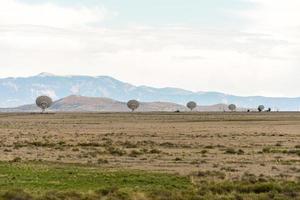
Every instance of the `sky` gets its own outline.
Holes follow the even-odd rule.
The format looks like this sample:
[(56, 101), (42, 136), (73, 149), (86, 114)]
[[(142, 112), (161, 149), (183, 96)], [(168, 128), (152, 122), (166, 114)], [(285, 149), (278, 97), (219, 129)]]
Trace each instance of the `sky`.
[(300, 97), (300, 0), (151, 0), (14, 0), (0, 0), (0, 77), (6, 77), (29, 76), (44, 72), (60, 75), (90, 75), (94, 76), (107, 75), (137, 85), (145, 85), (157, 87), (176, 87), (196, 91), (215, 91), (244, 96), (254, 95)]

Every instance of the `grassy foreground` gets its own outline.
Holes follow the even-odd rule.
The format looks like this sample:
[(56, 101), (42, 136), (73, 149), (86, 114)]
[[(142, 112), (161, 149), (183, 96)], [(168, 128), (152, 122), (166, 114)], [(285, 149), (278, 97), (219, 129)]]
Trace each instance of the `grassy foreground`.
[(117, 170), (113, 171), (89, 167), (60, 164), (9, 163), (0, 163), (0, 199), (7, 200), (28, 200), (32, 199), (45, 200), (61, 200), (65, 199), (72, 200), (94, 200), (98, 199), (109, 200), (181, 200), (220, 199), (296, 199), (300, 199), (300, 182), (278, 181), (250, 175), (245, 175), (241, 180), (231, 181), (223, 179), (222, 174), (215, 172), (202, 172), (196, 175), (192, 178), (160, 173), (154, 173), (142, 171)]
[(179, 196), (184, 195), (185, 197), (192, 195), (194, 188), (188, 178), (160, 173), (153, 173), (140, 171), (116, 170), (112, 171), (108, 170), (89, 167), (60, 164), (8, 163), (0, 163), (0, 192), (3, 199), (31, 199), (35, 198), (46, 199), (130, 199), (140, 199), (155, 198), (161, 195), (166, 196), (174, 195)]

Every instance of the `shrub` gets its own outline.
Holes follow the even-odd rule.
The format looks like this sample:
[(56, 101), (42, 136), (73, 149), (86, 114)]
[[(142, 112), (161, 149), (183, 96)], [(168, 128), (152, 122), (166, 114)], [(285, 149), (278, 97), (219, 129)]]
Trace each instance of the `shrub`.
[(109, 161), (105, 159), (99, 158), (97, 161), (98, 164), (108, 164), (109, 162)]
[(12, 191), (6, 192), (3, 196), (3, 200), (31, 200), (33, 199), (30, 195), (26, 193), (22, 190), (14, 190)]
[(115, 187), (110, 187), (112, 188), (102, 189), (96, 192), (101, 197), (107, 197), (104, 199), (111, 200), (130, 200), (130, 195), (128, 193), (121, 191), (117, 188)]
[(126, 154), (126, 152), (125, 151), (118, 148), (110, 147), (109, 148), (108, 146), (107, 151), (112, 155), (122, 156)]
[(203, 150), (202, 149), (201, 154), (205, 154), (208, 153), (208, 150)]
[(225, 154), (235, 154), (238, 153), (234, 150), (236, 149), (231, 148), (229, 148), (225, 150)]
[(161, 151), (157, 149), (153, 149), (148, 152), (151, 154), (157, 154), (161, 153)]
[(297, 149), (300, 149), (300, 145), (295, 145), (296, 150)]
[(15, 157), (11, 162), (21, 162), (23, 160), (19, 157)]
[(271, 153), (271, 148), (269, 147), (264, 147), (262, 151), (264, 153)]
[(242, 149), (239, 149), (237, 153), (237, 154), (242, 155), (245, 153)]
[(137, 144), (133, 143), (129, 141), (127, 141), (123, 143), (123, 146), (126, 148), (137, 148)]
[(177, 157), (173, 160), (176, 161), (182, 161), (182, 158)]
[(136, 150), (132, 150), (129, 155), (131, 157), (136, 157), (143, 154), (143, 152)]
[(205, 178), (212, 178), (214, 177), (220, 179), (225, 179), (226, 175), (226, 174), (220, 171), (199, 171), (198, 173), (197, 171), (196, 177)]

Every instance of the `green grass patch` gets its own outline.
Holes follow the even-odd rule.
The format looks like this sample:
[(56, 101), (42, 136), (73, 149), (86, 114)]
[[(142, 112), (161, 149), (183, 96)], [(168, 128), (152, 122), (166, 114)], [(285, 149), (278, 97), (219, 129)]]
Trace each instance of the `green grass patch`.
[(4, 191), (14, 189), (23, 189), (31, 192), (38, 193), (50, 191), (72, 191), (87, 192), (92, 190), (96, 190), (115, 187), (125, 190), (153, 191), (160, 189), (172, 191), (173, 190), (190, 190), (192, 186), (188, 178), (184, 177), (160, 173), (150, 173), (142, 171), (132, 171), (124, 170), (113, 171), (89, 167), (83, 167), (71, 165), (53, 164), (42, 164), (6, 163), (0, 163), (0, 191)]
[(280, 199), (284, 200), (293, 199), (300, 199), (300, 183), (289, 181), (269, 179), (249, 174), (245, 175), (239, 180), (232, 181), (225, 179), (225, 175), (217, 171), (204, 171), (193, 175), (193, 185), (189, 177), (185, 177), (163, 173), (156, 173), (133, 170), (108, 170), (100, 168), (67, 164), (33, 163), (7, 163), (2, 162), (0, 165), (0, 200), (105, 200), (181, 200), (228, 199)]

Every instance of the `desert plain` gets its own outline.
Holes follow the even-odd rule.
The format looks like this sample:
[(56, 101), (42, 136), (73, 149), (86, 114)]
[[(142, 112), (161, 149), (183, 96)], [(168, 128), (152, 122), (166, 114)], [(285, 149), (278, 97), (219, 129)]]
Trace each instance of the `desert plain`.
[[(294, 112), (254, 112), (250, 113), (242, 112), (195, 112), (173, 113), (163, 112), (137, 113), (4, 113), (0, 114), (0, 191), (3, 199), (13, 199), (14, 195), (21, 195), (23, 199), (51, 199), (48, 192), (53, 192), (56, 199), (68, 199), (63, 194), (77, 192), (75, 196), (67, 195), (69, 199), (225, 199), (299, 199), (300, 183), (300, 113)], [(61, 174), (58, 178), (55, 174)]]

